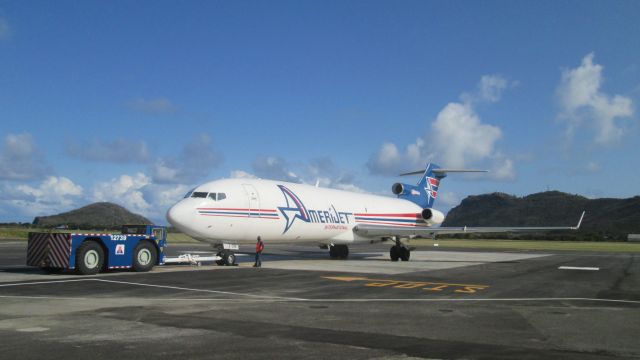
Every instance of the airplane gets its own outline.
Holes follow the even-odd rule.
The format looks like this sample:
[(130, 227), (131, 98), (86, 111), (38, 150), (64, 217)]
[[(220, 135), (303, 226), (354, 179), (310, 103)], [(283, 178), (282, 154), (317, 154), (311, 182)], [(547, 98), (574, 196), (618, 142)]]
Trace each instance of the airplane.
[(259, 235), (265, 243), (314, 243), (324, 249), (328, 248), (330, 257), (336, 259), (347, 259), (350, 244), (373, 243), (391, 240), (390, 257), (392, 261), (409, 261), (411, 251), (404, 240), (419, 237), (428, 238), (440, 234), (518, 232), (566, 230), (578, 230), (584, 216), (584, 211), (576, 227), (440, 227), (446, 215), (433, 208), (441, 181), (449, 173), (488, 172), (483, 170), (445, 169), (429, 162), (425, 169), (404, 174), (400, 176), (423, 174), (416, 186), (397, 182), (391, 187), (395, 198), (371, 194), (352, 192), (297, 183), (260, 179), (223, 179), (206, 183), (190, 191), (178, 202), (169, 209), (166, 216), (172, 226), (199, 241), (209, 243), (219, 249), (220, 265), (231, 265), (235, 263), (235, 255), (231, 249), (237, 249), (237, 245), (252, 244)]

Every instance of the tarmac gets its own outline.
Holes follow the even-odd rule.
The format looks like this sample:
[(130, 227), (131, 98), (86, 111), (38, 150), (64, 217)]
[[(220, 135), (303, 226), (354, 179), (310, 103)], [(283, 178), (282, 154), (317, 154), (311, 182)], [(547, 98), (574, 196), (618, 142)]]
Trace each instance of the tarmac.
[[(0, 359), (145, 358), (320, 359), (615, 359), (640, 357), (640, 266), (637, 254), (577, 252), (462, 251), (441, 247), (414, 249), (409, 262), (390, 262), (387, 245), (351, 246), (349, 260), (329, 260), (327, 251), (308, 246), (267, 246), (262, 268), (253, 268), (253, 254), (238, 254), (239, 266), (161, 266), (148, 273), (121, 271), (82, 277), (71, 272), (51, 275), (25, 265), (26, 242), (1, 241), (0, 248)], [(170, 254), (209, 250), (204, 244), (171, 245)]]

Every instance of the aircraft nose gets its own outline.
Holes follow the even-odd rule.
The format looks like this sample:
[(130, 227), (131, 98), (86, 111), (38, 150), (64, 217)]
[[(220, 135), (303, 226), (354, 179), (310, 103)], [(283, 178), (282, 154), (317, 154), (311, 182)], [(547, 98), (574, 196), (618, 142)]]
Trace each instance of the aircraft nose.
[(179, 202), (171, 207), (167, 212), (166, 217), (169, 223), (180, 231), (184, 231), (186, 225), (191, 217), (190, 210), (183, 202)]

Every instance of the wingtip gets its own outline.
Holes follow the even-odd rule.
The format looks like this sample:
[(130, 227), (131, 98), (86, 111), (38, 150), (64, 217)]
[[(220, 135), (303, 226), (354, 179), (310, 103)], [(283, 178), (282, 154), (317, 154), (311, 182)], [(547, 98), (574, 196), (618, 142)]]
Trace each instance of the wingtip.
[(584, 216), (586, 212), (584, 209), (583, 211), (577, 225), (573, 228), (576, 230), (578, 230), (580, 227), (583, 220)]

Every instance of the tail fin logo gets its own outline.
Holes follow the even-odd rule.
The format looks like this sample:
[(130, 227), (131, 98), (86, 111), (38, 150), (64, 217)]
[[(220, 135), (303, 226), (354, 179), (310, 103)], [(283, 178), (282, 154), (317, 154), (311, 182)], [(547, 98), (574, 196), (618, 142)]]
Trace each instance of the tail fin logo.
[(431, 177), (427, 177), (426, 179), (425, 186), (425, 190), (427, 194), (429, 197), (434, 199), (437, 197), (437, 193), (439, 184), (439, 180), (437, 178)]

